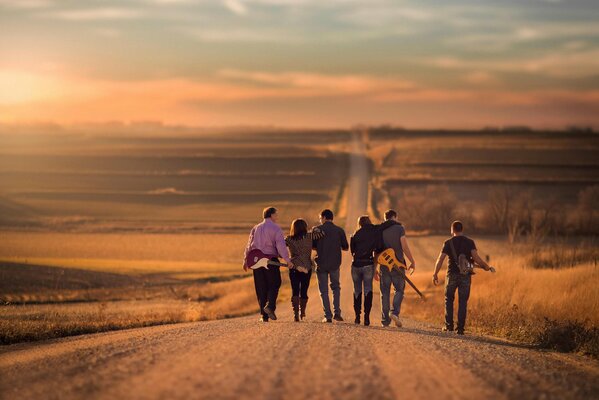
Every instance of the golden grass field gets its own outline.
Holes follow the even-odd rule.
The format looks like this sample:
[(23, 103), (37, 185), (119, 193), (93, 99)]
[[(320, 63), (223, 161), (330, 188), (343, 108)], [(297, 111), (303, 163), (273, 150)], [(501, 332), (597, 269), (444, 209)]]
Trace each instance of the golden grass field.
[[(597, 333), (599, 326), (599, 256), (595, 247), (586, 248), (591, 257), (576, 266), (551, 269), (535, 269), (530, 267), (532, 254), (531, 246), (524, 244), (511, 249), (505, 238), (473, 237), (482, 256), (489, 255), (492, 264), (498, 271), (494, 274), (479, 269), (473, 279), (467, 323), (468, 328), (483, 333), (506, 337), (522, 342), (539, 344), (542, 340), (548, 341), (547, 346), (552, 347), (559, 345), (556, 340), (562, 340), (562, 346), (571, 346), (583, 353), (596, 355), (599, 348)], [(407, 299), (402, 307), (402, 314), (415, 319), (425, 320), (443, 326), (445, 269), (442, 272), (439, 286), (434, 286), (431, 280), (434, 263), (443, 242), (448, 237), (436, 236), (411, 237), (409, 241), (420, 270), (414, 274), (413, 281), (427, 296), (427, 302), (420, 301), (410, 287), (406, 287)], [(563, 244), (546, 243), (538, 252), (548, 254), (555, 251), (555, 246), (560, 246), (563, 251), (567, 251)], [(570, 325), (577, 328), (586, 338), (570, 337), (566, 328)], [(560, 338), (547, 338), (549, 334), (559, 335), (561, 330)], [(584, 341), (577, 347), (576, 340)]]
[[(221, 318), (252, 313), (257, 310), (251, 278), (241, 270), (241, 257), (250, 227), (259, 220), (263, 205), (273, 202), (279, 207), (284, 231), (293, 218), (303, 217), (315, 225), (317, 212), (326, 205), (338, 211), (338, 222), (343, 225), (346, 170), (345, 133), (334, 132), (307, 146), (297, 135), (277, 135), (277, 143), (267, 142), (268, 135), (233, 136), (228, 144), (215, 137), (183, 138), (177, 141), (104, 138), (87, 138), (79, 142), (52, 140), (40, 147), (28, 143), (13, 147), (10, 160), (2, 158), (0, 173), (4, 186), (0, 196), (0, 319), (0, 342), (7, 343), (155, 324)], [(408, 286), (402, 314), (441, 326), (443, 317), (443, 287), (430, 283), (433, 266), (451, 220), (464, 214), (482, 215), (493, 186), (514, 186), (514, 193), (529, 192), (531, 216), (543, 211), (542, 200), (552, 196), (564, 211), (576, 210), (578, 191), (594, 185), (599, 176), (599, 145), (595, 137), (559, 134), (496, 135), (464, 133), (373, 133), (367, 143), (373, 167), (369, 213), (378, 218), (387, 207), (397, 208), (405, 224), (419, 268), (413, 280), (427, 294), (428, 302), (420, 302)], [(525, 226), (511, 237), (505, 232), (483, 235), (477, 220), (467, 220), (466, 233), (476, 240), (481, 254), (489, 256), (498, 274), (478, 272), (473, 281), (468, 322), (469, 329), (546, 347), (599, 355), (599, 276), (596, 241), (589, 237), (560, 235)], [(467, 152), (467, 161), (455, 162), (455, 151)], [(453, 198), (455, 206), (445, 215), (446, 198)], [(593, 222), (598, 210), (592, 206), (586, 218)], [(289, 295), (285, 274), (281, 301)], [(513, 185), (515, 180), (527, 178), (536, 182)]]
[[(0, 309), (0, 339), (4, 343), (159, 324), (222, 318), (243, 315), (257, 311), (251, 275), (242, 270), (241, 261), (247, 236), (239, 234), (91, 234), (87, 233), (9, 232), (0, 233), (0, 299), (4, 304)], [(285, 299), (289, 292), (284, 287), (281, 298)]]

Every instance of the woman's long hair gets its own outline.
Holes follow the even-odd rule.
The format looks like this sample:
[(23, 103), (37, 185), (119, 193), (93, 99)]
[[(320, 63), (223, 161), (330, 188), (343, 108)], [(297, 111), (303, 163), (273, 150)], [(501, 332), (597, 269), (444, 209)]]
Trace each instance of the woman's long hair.
[(293, 239), (299, 239), (307, 235), (307, 229), (308, 229), (306, 221), (300, 218), (301, 219), (296, 219), (291, 223), (290, 232), (289, 236)]
[(367, 225), (372, 225), (372, 223), (368, 215), (363, 215), (359, 217), (357, 221), (356, 231), (363, 227)]

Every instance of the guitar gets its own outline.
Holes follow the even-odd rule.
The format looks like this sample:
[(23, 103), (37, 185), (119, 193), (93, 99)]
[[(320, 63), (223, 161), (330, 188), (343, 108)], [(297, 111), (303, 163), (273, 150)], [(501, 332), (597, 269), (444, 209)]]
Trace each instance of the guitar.
[[(255, 249), (248, 252), (245, 261), (245, 265), (249, 268), (253, 270), (261, 268), (265, 268), (266, 270), (270, 266), (288, 267), (287, 264), (272, 260), (259, 249)], [(298, 266), (294, 268), (301, 272), (307, 273), (308, 269), (304, 267)]]
[[(408, 269), (405, 263), (402, 262), (397, 259), (394, 249), (388, 248), (376, 256), (376, 260), (379, 265), (385, 266), (391, 269), (395, 268), (395, 269), (407, 271)], [(422, 300), (426, 300), (426, 298), (408, 277), (404, 274), (404, 278), (409, 285), (415, 290)]]

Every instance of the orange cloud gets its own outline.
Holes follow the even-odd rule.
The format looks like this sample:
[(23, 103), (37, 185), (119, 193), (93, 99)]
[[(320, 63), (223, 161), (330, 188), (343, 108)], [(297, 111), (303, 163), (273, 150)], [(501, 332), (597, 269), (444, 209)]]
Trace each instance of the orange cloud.
[[(231, 124), (258, 123), (238, 112), (259, 101), (276, 101), (278, 112), (294, 116), (294, 101), (310, 100), (301, 112), (308, 113), (311, 108), (315, 112), (325, 107), (332, 112), (343, 114), (346, 103), (361, 104), (364, 109), (377, 110), (378, 106), (390, 110), (389, 106), (398, 105), (421, 108), (462, 104), (465, 109), (474, 106), (478, 107), (533, 106), (548, 104), (553, 106), (563, 103), (584, 105), (587, 109), (599, 104), (599, 91), (542, 90), (513, 92), (494, 88), (478, 89), (447, 89), (421, 86), (398, 78), (345, 74), (336, 75), (301, 72), (285, 72), (275, 73), (226, 69), (218, 72), (214, 78), (201, 81), (180, 78), (137, 81), (119, 81), (95, 79), (13, 70), (0, 70), (0, 85), (10, 89), (0, 93), (0, 121), (9, 122), (48, 120), (63, 123), (116, 120), (160, 120), (173, 123), (200, 124), (227, 121)], [(351, 119), (359, 117), (350, 113), (346, 117), (348, 123), (357, 122)]]

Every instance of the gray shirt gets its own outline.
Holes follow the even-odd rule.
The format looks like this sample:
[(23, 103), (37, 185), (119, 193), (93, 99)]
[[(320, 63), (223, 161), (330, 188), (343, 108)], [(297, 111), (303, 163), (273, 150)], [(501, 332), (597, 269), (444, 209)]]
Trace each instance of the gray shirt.
[(394, 224), (388, 228), (383, 231), (382, 235), (385, 248), (393, 248), (396, 254), (397, 259), (405, 263), (402, 245), (400, 240), (402, 236), (405, 236), (405, 231), (404, 227), (400, 224)]
[(318, 270), (330, 272), (339, 269), (342, 259), (341, 251), (350, 249), (347, 239), (345, 231), (340, 227), (327, 220), (325, 223), (317, 227), (319, 229), (325, 233), (324, 237), (314, 241), (313, 246), (317, 252), (316, 262)]

